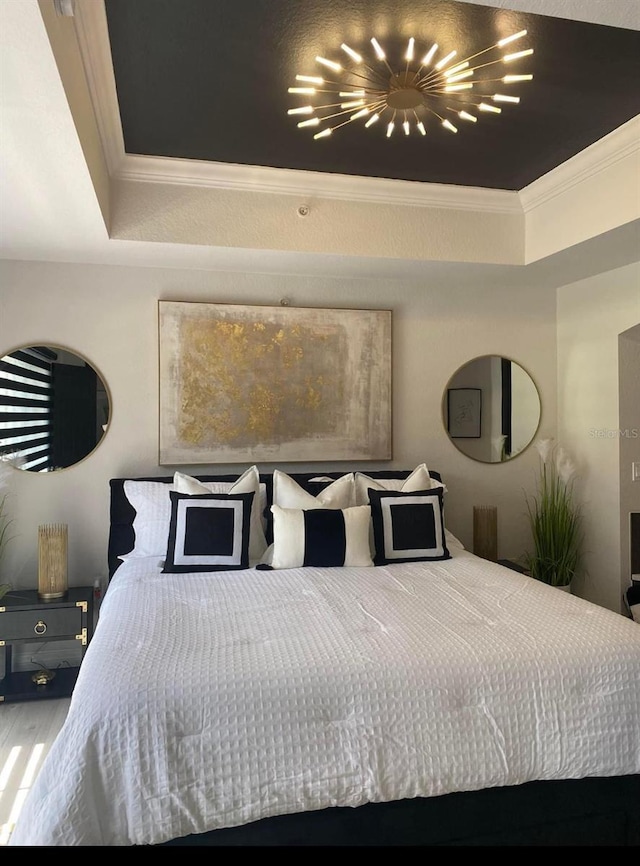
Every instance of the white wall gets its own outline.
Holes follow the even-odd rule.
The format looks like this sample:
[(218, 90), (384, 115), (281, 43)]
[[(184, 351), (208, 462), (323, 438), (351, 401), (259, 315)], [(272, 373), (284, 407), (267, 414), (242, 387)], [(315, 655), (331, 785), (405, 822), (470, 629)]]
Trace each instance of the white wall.
[(619, 337), (619, 423), (620, 427), (619, 448), (620, 472), (620, 513), (622, 592), (630, 585), (632, 572), (631, 555), (630, 512), (640, 512), (640, 480), (632, 481), (632, 463), (640, 461), (640, 323), (625, 332)]
[(562, 287), (558, 290), (557, 309), (558, 337), (558, 439), (576, 458), (581, 469), (580, 491), (584, 504), (586, 574), (576, 587), (579, 594), (613, 610), (621, 610), (620, 500), (619, 459), (618, 334), (640, 322), (640, 264), (634, 264)]
[[(447, 523), (471, 547), (473, 505), (498, 505), (500, 556), (519, 557), (528, 541), (522, 488), (531, 487), (537, 458), (532, 449), (507, 464), (485, 465), (461, 455), (447, 438), (442, 421), (442, 396), (450, 375), (474, 355), (505, 354), (529, 369), (542, 393), (544, 435), (554, 435), (556, 398), (555, 299), (553, 290), (526, 291), (511, 287), (478, 287), (477, 291), (466, 291), (454, 282), (413, 281), (265, 275), (4, 261), (0, 263), (0, 354), (20, 344), (57, 344), (70, 347), (89, 358), (108, 384), (114, 405), (108, 433), (95, 453), (75, 467), (45, 476), (16, 471), (12, 501), (18, 535), (7, 552), (5, 579), (17, 586), (35, 586), (37, 579), (37, 528), (40, 523), (65, 522), (69, 524), (70, 584), (82, 584), (105, 572), (108, 519), (108, 479), (115, 476), (142, 474), (171, 474), (171, 469), (158, 467), (158, 380), (157, 299), (276, 304), (285, 295), (296, 305), (393, 309), (393, 355), (394, 467), (411, 468), (422, 461), (443, 472), (450, 490), (447, 500)], [(310, 465), (289, 464), (289, 471), (302, 471)], [(362, 464), (362, 468), (384, 468), (390, 464)], [(183, 467), (185, 471), (206, 471), (212, 467)]]

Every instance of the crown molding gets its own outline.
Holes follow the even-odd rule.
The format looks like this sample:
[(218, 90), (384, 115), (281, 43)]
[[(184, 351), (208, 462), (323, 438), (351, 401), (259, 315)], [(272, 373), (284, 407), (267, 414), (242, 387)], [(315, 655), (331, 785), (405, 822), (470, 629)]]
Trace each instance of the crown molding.
[(380, 178), (363, 177), (257, 166), (131, 155), (127, 153), (113, 177), (118, 180), (169, 184), (294, 196), (303, 199), (311, 197), (415, 207), (425, 207), (512, 214), (522, 214), (518, 192), (426, 183)]
[(639, 30), (640, 18), (637, 0), (568, 0), (459, 0), (463, 2), (523, 12), (528, 14), (552, 16), (606, 26)]
[(109, 174), (113, 176), (124, 158), (125, 152), (110, 45), (105, 7), (103, 0), (76, 0), (74, 22), (78, 44), (85, 70), (86, 78)]
[(611, 167), (620, 161), (640, 152), (640, 115), (638, 115), (562, 164), (521, 190), (519, 194), (523, 210), (527, 213)]

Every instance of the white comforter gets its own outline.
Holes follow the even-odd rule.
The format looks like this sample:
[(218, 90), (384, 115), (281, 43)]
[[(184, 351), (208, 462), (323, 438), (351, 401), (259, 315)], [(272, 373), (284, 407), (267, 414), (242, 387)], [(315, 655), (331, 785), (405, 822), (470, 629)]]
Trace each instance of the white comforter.
[(119, 569), (105, 597), (96, 633), (84, 659), (67, 720), (27, 799), (10, 843), (14, 845), (120, 845), (157, 842), (279, 814), (523, 783), (528, 781), (640, 773), (640, 627), (632, 621), (456, 549), (452, 561), (378, 567), (161, 575), (158, 560), (130, 560)]

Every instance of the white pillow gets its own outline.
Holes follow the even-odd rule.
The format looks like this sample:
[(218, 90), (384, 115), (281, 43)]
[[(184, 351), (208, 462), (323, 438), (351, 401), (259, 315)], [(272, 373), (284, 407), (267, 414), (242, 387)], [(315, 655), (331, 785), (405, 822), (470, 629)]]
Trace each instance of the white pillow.
[(368, 506), (352, 507), (344, 509), (286, 509), (274, 504), (271, 508), (273, 516), (273, 553), (271, 564), (274, 569), (283, 569), (307, 566), (326, 567), (373, 567), (369, 541), (369, 529), (371, 510)]
[(136, 512), (133, 524), (135, 537), (134, 550), (119, 557), (123, 560), (142, 557), (166, 557), (171, 511), (170, 491), (189, 492), (192, 496), (197, 488), (198, 493), (208, 492), (217, 493), (255, 493), (251, 517), (250, 560), (259, 560), (266, 549), (262, 516), (266, 503), (266, 486), (259, 483), (259, 473), (254, 465), (234, 482), (200, 482), (180, 473), (174, 473), (174, 483), (127, 480), (123, 483), (125, 495)]
[(374, 479), (361, 472), (355, 472), (356, 505), (369, 505), (368, 488), (382, 491), (415, 492), (440, 487), (446, 492), (446, 486), (430, 476), (427, 466), (423, 463), (416, 467), (406, 479), (386, 479), (378, 478)]
[(125, 559), (149, 556), (154, 557), (164, 557), (166, 553), (171, 510), (170, 491), (174, 489), (171, 483), (127, 480), (124, 483), (124, 492), (129, 502), (136, 512), (133, 523), (134, 535), (134, 549), (128, 553), (119, 557)]
[(175, 471), (173, 479), (173, 491), (189, 495), (197, 495), (212, 492), (204, 483), (188, 475)]
[(273, 476), (273, 504), (282, 508), (297, 509), (344, 509), (355, 505), (355, 490), (353, 473), (347, 474), (337, 479), (327, 486), (316, 496), (306, 491), (293, 479), (285, 473), (274, 469)]
[(463, 550), (465, 549), (463, 543), (455, 536), (451, 532), (445, 528), (445, 537), (447, 546), (450, 550), (453, 546)]

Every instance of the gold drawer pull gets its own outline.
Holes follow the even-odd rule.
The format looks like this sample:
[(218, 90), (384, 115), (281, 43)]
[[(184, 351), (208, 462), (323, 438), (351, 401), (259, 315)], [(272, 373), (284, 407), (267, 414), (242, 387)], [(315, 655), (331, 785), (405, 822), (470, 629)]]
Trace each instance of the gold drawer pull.
[(41, 620), (39, 620), (34, 627), (34, 632), (38, 635), (42, 635), (46, 632), (47, 628), (46, 623)]

